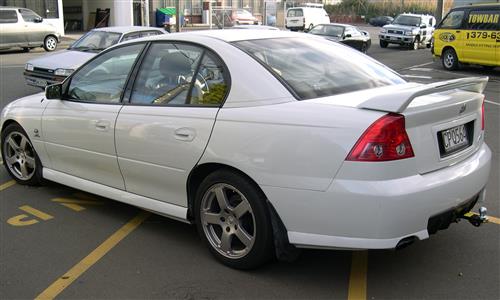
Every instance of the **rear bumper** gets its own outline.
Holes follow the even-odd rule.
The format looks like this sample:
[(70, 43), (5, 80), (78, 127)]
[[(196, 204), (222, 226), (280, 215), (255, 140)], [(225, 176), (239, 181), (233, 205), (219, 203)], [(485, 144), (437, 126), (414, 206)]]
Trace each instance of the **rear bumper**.
[(395, 248), (402, 239), (409, 237), (415, 237), (420, 240), (428, 238), (429, 234), (435, 232), (435, 228), (440, 229), (448, 226), (433, 226), (433, 218), (451, 210), (455, 211), (464, 205), (484, 196), (483, 189), (487, 182), (490, 170), (491, 152), (485, 143), (477, 152), (458, 164), (426, 174), (388, 180), (358, 180), (336, 179), (326, 192), (295, 190), (271, 187), (262, 187), (287, 229), (290, 242), (300, 247), (317, 248), (378, 249)]

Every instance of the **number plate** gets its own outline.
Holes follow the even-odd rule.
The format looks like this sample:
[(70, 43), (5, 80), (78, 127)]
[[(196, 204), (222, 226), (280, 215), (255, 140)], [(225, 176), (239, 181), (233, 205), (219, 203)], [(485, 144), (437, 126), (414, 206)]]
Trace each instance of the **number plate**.
[(443, 146), (444, 150), (446, 154), (458, 149), (463, 148), (469, 145), (469, 142), (465, 125), (461, 125), (454, 127), (440, 132), (442, 138)]

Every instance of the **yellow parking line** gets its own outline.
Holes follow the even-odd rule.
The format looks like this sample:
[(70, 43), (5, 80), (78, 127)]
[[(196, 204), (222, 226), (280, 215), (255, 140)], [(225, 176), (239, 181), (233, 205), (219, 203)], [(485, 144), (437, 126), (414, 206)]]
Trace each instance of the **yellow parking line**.
[(97, 262), (121, 241), (133, 231), (145, 220), (149, 217), (150, 213), (143, 211), (127, 223), (114, 233), (100, 245), (63, 275), (60, 277), (34, 299), (53, 299), (63, 291), (67, 287), (72, 284), (75, 280)]
[(367, 278), (367, 260), (368, 256), (367, 251), (353, 251), (352, 256), (351, 269), (349, 281), (348, 300), (366, 300)]
[(16, 184), (16, 181), (15, 180), (11, 180), (9, 181), (4, 183), (0, 185), (0, 191), (2, 191)]

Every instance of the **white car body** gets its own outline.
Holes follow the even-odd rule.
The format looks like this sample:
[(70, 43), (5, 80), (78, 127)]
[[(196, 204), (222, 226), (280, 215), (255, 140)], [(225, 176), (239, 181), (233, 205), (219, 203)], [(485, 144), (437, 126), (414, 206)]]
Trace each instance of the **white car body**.
[[(298, 101), (280, 81), (251, 57), (227, 42), (267, 38), (294, 37), (318, 39), (288, 32), (253, 30), (225, 30), (159, 36), (140, 40), (185, 41), (204, 45), (220, 55), (231, 74), (231, 89), (222, 108), (176, 107), (160, 107), (82, 103), (60, 100), (45, 100), (43, 92), (13, 102), (4, 108), (1, 117), (2, 127), (11, 122), (19, 123), (28, 135), (43, 165), (44, 178), (188, 222), (189, 198), (187, 185), (192, 171), (208, 164), (226, 166), (245, 174), (255, 182), (275, 209), (285, 227), (289, 242), (299, 247), (372, 249), (393, 248), (405, 238), (429, 238), (428, 223), (431, 217), (477, 198), (482, 199), (490, 170), (491, 152), (485, 143), (481, 123), (482, 90), (486, 83), (484, 79), (461, 80), (430, 85), (406, 83), (302, 101)], [(346, 157), (366, 129), (388, 112), (399, 113), (405, 117), (407, 132), (415, 153), (413, 158), (382, 162), (347, 161)], [(475, 122), (472, 146), (447, 157), (440, 157), (436, 136), (438, 131), (469, 122)], [(353, 50), (344, 50), (355, 55), (362, 55)]]
[(285, 28), (292, 30), (299, 30), (310, 29), (315, 26), (319, 24), (326, 24), (330, 23), (330, 19), (327, 13), (323, 8), (317, 7), (295, 7), (287, 9), (287, 14), (285, 20)]

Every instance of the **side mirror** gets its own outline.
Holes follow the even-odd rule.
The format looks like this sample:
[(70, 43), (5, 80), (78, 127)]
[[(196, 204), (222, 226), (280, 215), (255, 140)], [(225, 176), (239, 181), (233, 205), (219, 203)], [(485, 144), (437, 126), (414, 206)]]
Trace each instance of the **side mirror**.
[(353, 36), (351, 34), (347, 34), (343, 37), (347, 38), (351, 38)]
[(303, 29), (305, 30), (302, 32), (307, 33), (309, 32), (309, 29), (305, 28), (307, 29)]
[(56, 84), (50, 85), (45, 88), (45, 95), (46, 99), (61, 99), (62, 97), (62, 83), (60, 83)]
[(38, 17), (34, 19), (34, 22), (36, 23), (40, 23), (44, 20), (43, 19), (42, 17)]

